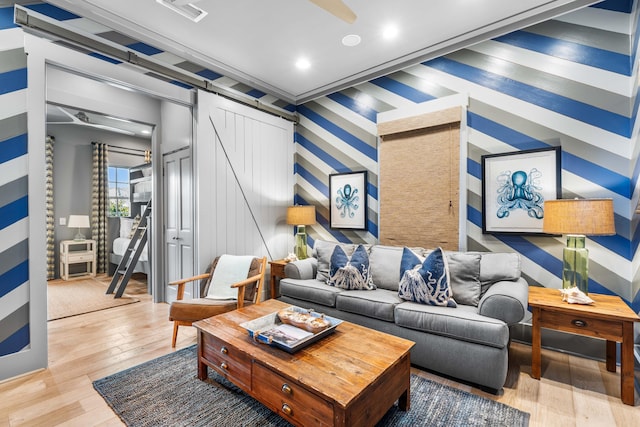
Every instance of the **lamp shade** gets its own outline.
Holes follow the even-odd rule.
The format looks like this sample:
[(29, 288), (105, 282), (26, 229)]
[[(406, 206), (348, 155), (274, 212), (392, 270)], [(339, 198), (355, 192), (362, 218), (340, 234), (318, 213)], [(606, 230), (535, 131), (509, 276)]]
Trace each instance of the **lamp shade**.
[(67, 226), (70, 228), (90, 228), (90, 223), (89, 216), (87, 215), (70, 215), (69, 217)]
[(316, 213), (315, 206), (304, 205), (298, 205), (294, 206), (287, 207), (287, 224), (292, 225), (311, 225), (316, 223)]
[(551, 234), (599, 235), (611, 235), (615, 234), (614, 212), (612, 199), (561, 199), (557, 200), (549, 200), (544, 202), (543, 232)]

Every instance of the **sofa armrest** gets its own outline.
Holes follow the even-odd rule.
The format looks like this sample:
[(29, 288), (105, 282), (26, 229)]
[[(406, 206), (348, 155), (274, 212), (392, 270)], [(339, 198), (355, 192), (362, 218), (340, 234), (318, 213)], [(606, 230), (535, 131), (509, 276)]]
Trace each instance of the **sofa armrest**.
[(512, 281), (500, 281), (493, 284), (487, 291), (480, 300), (478, 306), (478, 313), (482, 315), (498, 319), (503, 321), (509, 325), (517, 323), (524, 319), (527, 310), (528, 302), (528, 284), (525, 279), (519, 278), (518, 280)]
[(305, 280), (306, 279), (315, 279), (317, 272), (317, 263), (318, 265), (317, 258), (311, 257), (303, 260), (299, 260), (290, 262), (285, 265), (284, 270), (285, 276), (288, 278)]

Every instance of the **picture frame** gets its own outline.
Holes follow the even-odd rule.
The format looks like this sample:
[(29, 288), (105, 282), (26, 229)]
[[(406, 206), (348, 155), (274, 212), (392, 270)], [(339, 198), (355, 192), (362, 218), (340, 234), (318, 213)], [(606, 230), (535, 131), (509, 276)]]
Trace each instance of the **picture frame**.
[(482, 230), (484, 234), (543, 234), (542, 227), (544, 213), (544, 201), (559, 199), (561, 195), (561, 147), (551, 147), (506, 153), (485, 155), (481, 156), (482, 168)]
[(335, 229), (367, 230), (367, 171), (358, 171), (356, 172), (338, 173), (329, 175), (330, 224), (330, 228)]

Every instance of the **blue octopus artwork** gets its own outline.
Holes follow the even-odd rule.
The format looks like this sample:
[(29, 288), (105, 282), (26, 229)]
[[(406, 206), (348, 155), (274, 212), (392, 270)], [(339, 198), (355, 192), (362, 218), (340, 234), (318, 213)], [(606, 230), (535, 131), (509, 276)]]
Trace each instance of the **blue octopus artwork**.
[(339, 215), (343, 218), (347, 216), (352, 219), (355, 215), (355, 211), (357, 211), (359, 207), (358, 201), (359, 203), (358, 189), (352, 189), (351, 184), (345, 184), (344, 187), (337, 189), (338, 196), (336, 198), (336, 205), (337, 209), (341, 211)]
[(540, 180), (542, 173), (534, 167), (528, 174), (521, 170), (511, 173), (511, 171), (505, 171), (499, 174), (497, 178), (498, 185), (497, 194), (497, 205), (498, 203), (497, 218), (503, 218), (508, 217), (511, 211), (518, 209), (524, 209), (531, 218), (542, 219), (544, 215), (543, 204), (544, 198), (541, 192)]

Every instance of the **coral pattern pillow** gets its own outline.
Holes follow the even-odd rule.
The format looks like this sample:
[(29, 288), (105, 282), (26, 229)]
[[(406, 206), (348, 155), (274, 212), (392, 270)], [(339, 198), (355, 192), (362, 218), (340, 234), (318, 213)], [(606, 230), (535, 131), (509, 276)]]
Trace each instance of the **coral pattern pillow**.
[(404, 247), (400, 270), (400, 279), (398, 291), (398, 296), (402, 299), (419, 303), (456, 308), (457, 304), (453, 298), (450, 284), (449, 273), (446, 259), (441, 248), (432, 251), (423, 262), (414, 252)]
[(330, 261), (330, 276), (327, 282), (329, 285), (348, 290), (372, 290), (376, 289), (371, 277), (368, 253), (363, 245), (358, 245), (351, 257), (347, 255), (341, 246), (335, 246)]

